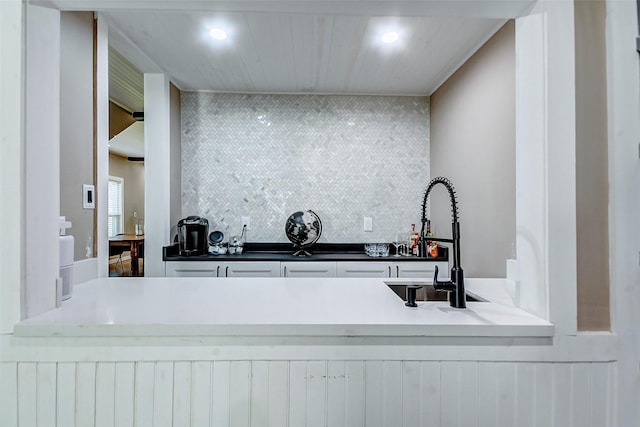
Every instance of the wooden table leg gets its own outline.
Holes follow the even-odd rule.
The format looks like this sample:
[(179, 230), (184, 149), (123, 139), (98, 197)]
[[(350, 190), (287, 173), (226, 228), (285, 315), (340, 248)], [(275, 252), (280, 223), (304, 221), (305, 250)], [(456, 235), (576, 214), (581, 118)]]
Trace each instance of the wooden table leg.
[(138, 242), (134, 241), (131, 241), (130, 251), (131, 255), (131, 276), (138, 276), (139, 272), (137, 271), (139, 270), (138, 265)]

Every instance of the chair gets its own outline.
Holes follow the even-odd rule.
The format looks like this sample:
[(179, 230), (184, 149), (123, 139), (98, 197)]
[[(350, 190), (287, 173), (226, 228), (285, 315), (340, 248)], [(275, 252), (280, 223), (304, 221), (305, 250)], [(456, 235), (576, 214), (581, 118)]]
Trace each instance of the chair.
[(121, 275), (124, 275), (124, 266), (122, 258), (122, 254), (129, 249), (125, 246), (121, 245), (114, 245), (110, 244), (109, 247), (109, 257), (115, 256), (119, 256), (116, 262), (116, 269), (119, 262), (120, 265)]

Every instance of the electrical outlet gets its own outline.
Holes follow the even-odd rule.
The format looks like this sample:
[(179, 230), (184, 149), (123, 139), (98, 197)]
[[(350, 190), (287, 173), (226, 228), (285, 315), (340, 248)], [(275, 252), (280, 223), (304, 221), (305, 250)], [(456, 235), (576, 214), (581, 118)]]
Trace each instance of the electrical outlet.
[(246, 226), (246, 230), (250, 230), (251, 228), (250, 221), (250, 217), (248, 216), (242, 216), (242, 225), (243, 227)]
[(373, 231), (372, 217), (364, 217), (363, 226), (363, 228), (365, 232), (369, 232)]

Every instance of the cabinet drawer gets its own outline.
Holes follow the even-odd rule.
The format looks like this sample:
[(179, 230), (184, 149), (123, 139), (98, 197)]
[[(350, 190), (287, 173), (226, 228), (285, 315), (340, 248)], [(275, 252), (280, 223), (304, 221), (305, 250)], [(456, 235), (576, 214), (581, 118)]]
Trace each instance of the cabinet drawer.
[(440, 262), (430, 261), (428, 262), (395, 262), (393, 268), (393, 277), (406, 278), (432, 278), (435, 270), (435, 266), (438, 266), (441, 277), (449, 277), (449, 268), (447, 262)]
[(165, 264), (165, 277), (219, 277), (221, 264), (217, 262), (203, 261), (167, 261)]
[(314, 278), (321, 277), (336, 277), (336, 262), (283, 262), (281, 265), (281, 277), (310, 277)]
[(387, 278), (392, 277), (393, 271), (391, 262), (337, 262), (337, 277), (350, 277), (359, 278), (378, 277)]
[(257, 262), (232, 262), (224, 263), (220, 271), (220, 276), (231, 277), (280, 277), (280, 262), (276, 261), (259, 261)]

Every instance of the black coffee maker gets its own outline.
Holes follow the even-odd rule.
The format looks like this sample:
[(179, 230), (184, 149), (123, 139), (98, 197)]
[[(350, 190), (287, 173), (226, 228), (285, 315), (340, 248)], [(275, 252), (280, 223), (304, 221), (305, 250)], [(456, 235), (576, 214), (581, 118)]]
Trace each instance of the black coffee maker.
[(178, 239), (179, 256), (188, 256), (205, 255), (208, 251), (208, 220), (197, 216), (190, 216), (180, 220), (177, 225)]

